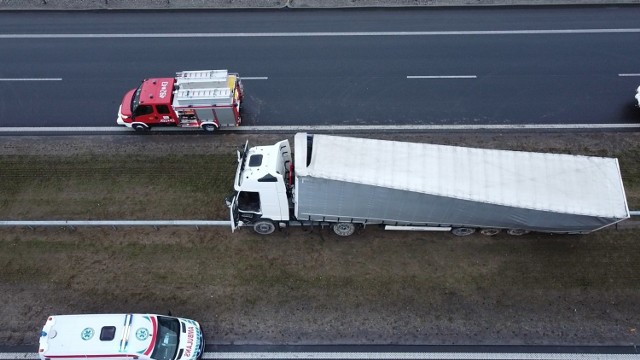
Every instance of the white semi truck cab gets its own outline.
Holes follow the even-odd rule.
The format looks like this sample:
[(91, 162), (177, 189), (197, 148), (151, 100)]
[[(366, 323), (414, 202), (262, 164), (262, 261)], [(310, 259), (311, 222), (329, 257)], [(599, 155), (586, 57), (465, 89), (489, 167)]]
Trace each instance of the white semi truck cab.
[(238, 165), (234, 182), (235, 195), (229, 205), (231, 209), (231, 214), (233, 227), (251, 224), (258, 224), (256, 230), (262, 233), (269, 233), (275, 230), (274, 222), (289, 221), (290, 217), (291, 192), (293, 175), (293, 166), (291, 148), (288, 140), (283, 140), (273, 145), (250, 147), (247, 142), (242, 150), (238, 152)]

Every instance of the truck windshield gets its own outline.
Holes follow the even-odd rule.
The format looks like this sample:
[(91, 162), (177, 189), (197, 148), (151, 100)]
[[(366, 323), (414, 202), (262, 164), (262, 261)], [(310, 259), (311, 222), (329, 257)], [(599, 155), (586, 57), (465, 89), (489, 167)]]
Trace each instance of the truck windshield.
[(134, 114), (139, 104), (140, 96), (142, 88), (142, 84), (138, 87), (132, 97), (131, 102), (131, 113)]
[(174, 360), (177, 352), (179, 343), (180, 325), (179, 321), (177, 319), (168, 317), (158, 316), (158, 332), (156, 341), (151, 358), (157, 360)]

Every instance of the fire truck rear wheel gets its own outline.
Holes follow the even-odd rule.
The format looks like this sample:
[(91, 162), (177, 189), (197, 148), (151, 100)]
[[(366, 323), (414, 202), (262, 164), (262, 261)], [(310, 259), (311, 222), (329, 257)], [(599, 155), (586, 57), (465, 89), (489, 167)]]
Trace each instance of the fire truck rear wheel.
[(217, 128), (215, 125), (211, 124), (206, 124), (202, 126), (202, 129), (207, 132), (214, 132), (218, 129)]
[(332, 226), (334, 233), (335, 233), (340, 236), (346, 237), (351, 235), (355, 232), (356, 228), (356, 225), (352, 223), (337, 223)]
[(263, 235), (268, 235), (274, 232), (275, 230), (275, 225), (272, 221), (268, 220), (259, 220), (254, 224), (253, 228), (256, 233)]

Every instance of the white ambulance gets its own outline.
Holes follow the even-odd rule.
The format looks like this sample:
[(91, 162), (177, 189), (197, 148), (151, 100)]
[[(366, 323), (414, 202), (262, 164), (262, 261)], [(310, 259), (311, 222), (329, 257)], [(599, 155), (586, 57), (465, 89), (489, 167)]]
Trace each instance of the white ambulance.
[(200, 326), (196, 321), (177, 317), (147, 314), (86, 314), (84, 315), (57, 315), (49, 317), (41, 333), (39, 344), (39, 355), (41, 360), (78, 360), (82, 359), (109, 360), (127, 360), (131, 359), (150, 360), (195, 360), (200, 358), (204, 350), (204, 340)]

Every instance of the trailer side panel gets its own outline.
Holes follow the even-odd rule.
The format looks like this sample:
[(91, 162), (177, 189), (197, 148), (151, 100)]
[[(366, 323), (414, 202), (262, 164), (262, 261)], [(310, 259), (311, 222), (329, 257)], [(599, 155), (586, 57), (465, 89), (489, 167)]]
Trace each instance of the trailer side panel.
[(437, 226), (441, 225), (454, 226), (519, 229), (544, 232), (589, 232), (615, 223), (623, 219), (529, 209), (472, 201), (361, 184), (303, 176), (297, 178), (297, 219), (302, 220), (325, 221), (337, 221), (376, 224), (421, 225)]

